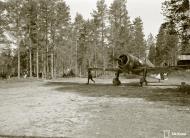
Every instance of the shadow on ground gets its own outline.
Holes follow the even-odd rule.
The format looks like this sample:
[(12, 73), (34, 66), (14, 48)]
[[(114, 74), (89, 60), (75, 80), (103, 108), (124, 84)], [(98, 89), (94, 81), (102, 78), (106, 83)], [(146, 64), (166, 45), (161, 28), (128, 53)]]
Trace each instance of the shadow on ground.
[[(49, 86), (54, 86), (55, 91), (65, 92), (69, 92), (76, 93), (80, 94), (84, 96), (97, 97), (105, 97), (103, 96), (110, 97), (117, 97), (136, 98), (142, 98), (148, 101), (157, 102), (164, 102), (167, 104), (172, 105), (185, 106), (189, 106), (190, 104), (190, 95), (183, 92), (180, 92), (178, 88), (158, 88), (152, 87), (154, 84), (149, 87), (150, 86), (144, 87), (140, 87), (138, 83), (127, 83), (123, 84), (120, 86), (114, 86), (111, 84), (92, 84), (88, 85), (83, 83), (63, 82), (49, 82), (44, 85)], [(169, 86), (167, 85), (160, 85), (163, 86)], [(154, 85), (156, 86), (158, 86), (158, 85)], [(172, 85), (175, 86), (177, 85)]]

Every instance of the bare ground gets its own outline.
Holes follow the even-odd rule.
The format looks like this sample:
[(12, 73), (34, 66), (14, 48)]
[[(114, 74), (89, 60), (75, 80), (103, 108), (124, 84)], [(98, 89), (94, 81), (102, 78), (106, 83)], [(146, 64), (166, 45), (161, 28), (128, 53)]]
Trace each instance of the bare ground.
[[(190, 138), (190, 95), (178, 91), (177, 86), (181, 81), (175, 79), (169, 80), (163, 83), (157, 83), (155, 80), (151, 80), (150, 86), (143, 87), (139, 87), (136, 79), (126, 80), (122, 80), (123, 84), (122, 86), (116, 87), (111, 85), (111, 79), (96, 79), (96, 84), (85, 85), (87, 79), (72, 78), (47, 81), (43, 80), (39, 81), (33, 80), (19, 80), (0, 81), (0, 135), (7, 135), (21, 136), (25, 135), (30, 136), (61, 137), (92, 138), (164, 138), (163, 130), (170, 130), (171, 138)], [(179, 134), (176, 136), (173, 134)]]

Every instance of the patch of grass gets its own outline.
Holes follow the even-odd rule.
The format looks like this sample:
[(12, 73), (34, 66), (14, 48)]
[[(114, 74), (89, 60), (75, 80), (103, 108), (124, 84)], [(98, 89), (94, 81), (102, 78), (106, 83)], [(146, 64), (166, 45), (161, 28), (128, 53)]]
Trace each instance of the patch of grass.
[(179, 85), (178, 91), (186, 94), (190, 94), (190, 85), (181, 85), (180, 87)]
[(178, 71), (170, 72), (169, 75), (170, 77), (179, 78), (184, 78), (182, 79), (186, 78), (190, 78), (190, 71), (188, 71), (190, 70), (186, 71), (182, 70), (184, 71)]
[(188, 95), (177, 88), (165, 88), (167, 89), (159, 88), (153, 88), (153, 89), (149, 87), (140, 87), (136, 85), (131, 85), (131, 83), (119, 86), (114, 86), (111, 84), (92, 84), (88, 85), (80, 83), (60, 82), (51, 82), (44, 84), (47, 86), (57, 86), (53, 88), (57, 91), (64, 92), (69, 92), (76, 93), (80, 94), (84, 96), (95, 97), (104, 97), (104, 96), (108, 97), (112, 97), (135, 98), (142, 98), (148, 101), (159, 102), (163, 102), (170, 105), (189, 106), (190, 104), (190, 95)]

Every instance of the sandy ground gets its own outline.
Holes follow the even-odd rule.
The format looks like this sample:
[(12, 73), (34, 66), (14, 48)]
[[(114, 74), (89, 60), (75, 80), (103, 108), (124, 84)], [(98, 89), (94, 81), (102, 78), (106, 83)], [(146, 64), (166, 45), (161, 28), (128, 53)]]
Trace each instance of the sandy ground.
[(139, 87), (136, 79), (122, 80), (124, 84), (116, 87), (111, 85), (112, 79), (96, 79), (96, 84), (85, 85), (86, 79), (72, 78), (47, 81), (43, 80), (22, 80), (18, 81), (14, 80), (8, 81), (0, 81), (0, 135), (31, 136), (60, 137), (89, 138), (164, 138), (164, 130), (170, 130), (170, 138), (190, 138), (190, 95), (178, 92), (176, 84), (180, 84), (180, 81), (175, 80), (158, 83), (154, 80), (150, 80), (153, 82), (149, 86), (143, 87)]

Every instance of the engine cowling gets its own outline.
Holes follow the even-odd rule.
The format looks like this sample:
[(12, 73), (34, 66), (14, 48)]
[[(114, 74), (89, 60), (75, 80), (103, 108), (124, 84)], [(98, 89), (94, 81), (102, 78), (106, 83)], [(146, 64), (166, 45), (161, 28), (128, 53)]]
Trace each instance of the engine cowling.
[(118, 65), (121, 70), (128, 70), (129, 71), (138, 67), (143, 66), (143, 62), (141, 60), (134, 56), (127, 54), (123, 54), (119, 56), (118, 61)]

